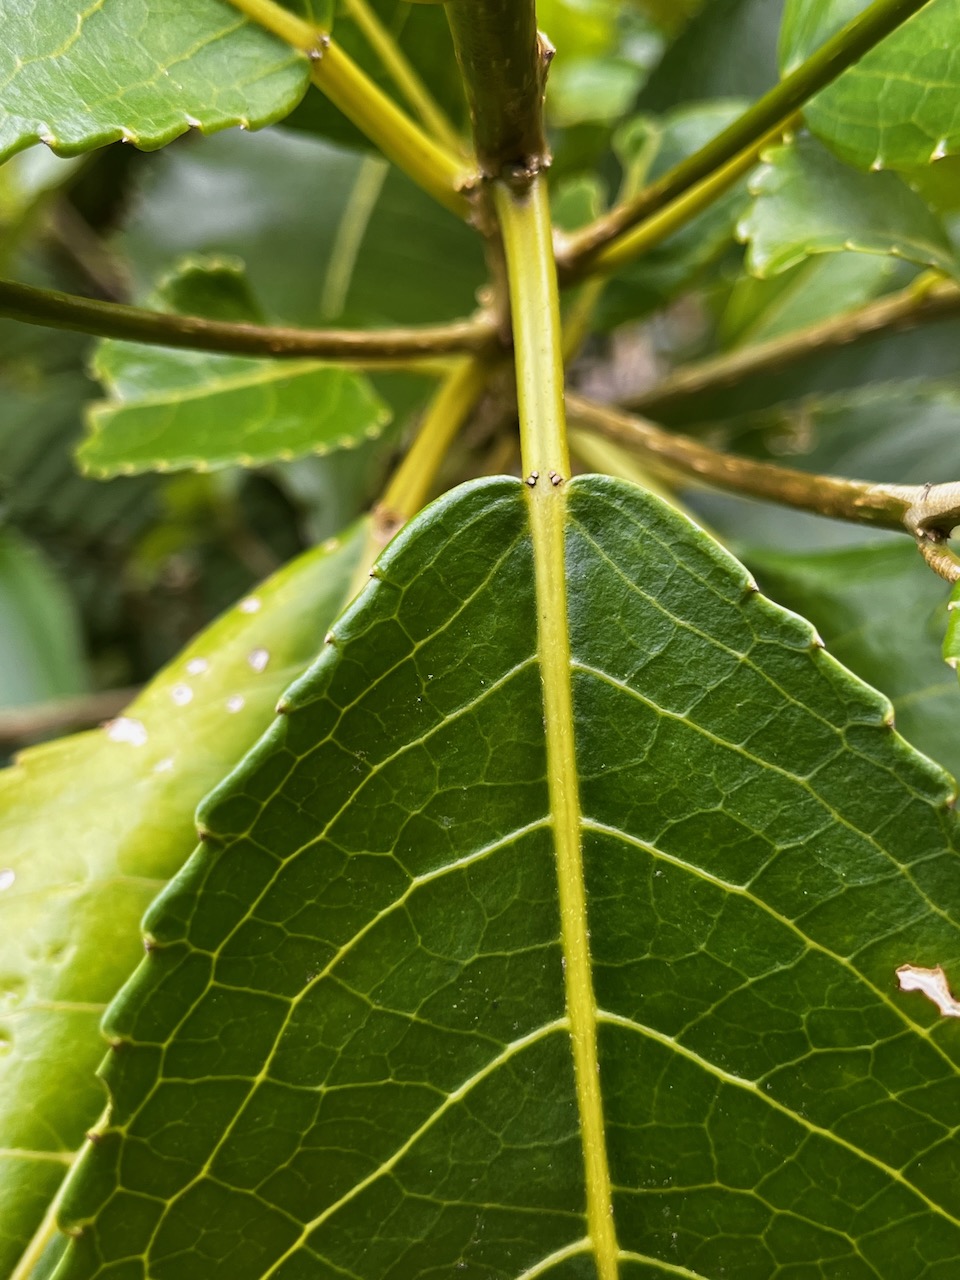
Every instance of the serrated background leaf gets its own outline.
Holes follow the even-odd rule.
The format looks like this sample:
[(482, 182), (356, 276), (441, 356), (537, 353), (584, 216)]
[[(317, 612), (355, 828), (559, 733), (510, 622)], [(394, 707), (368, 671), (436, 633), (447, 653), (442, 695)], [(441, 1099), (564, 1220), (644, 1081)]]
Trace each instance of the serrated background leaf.
[(0, 159), (40, 141), (63, 154), (77, 154), (122, 138), (146, 149), (161, 147), (194, 126), (208, 132), (236, 125), (258, 128), (287, 114), (302, 97), (308, 82), (308, 59), (218, 0), (192, 0), (189, 10), (137, 0), (107, 0), (84, 8), (67, 0), (53, 4), (25, 5), (16, 0), (1, 0), (0, 23), (4, 36), (0, 57)]
[(775, 147), (764, 154), (764, 164), (752, 175), (749, 185), (753, 201), (737, 228), (739, 237), (748, 243), (747, 268), (760, 277), (774, 275), (792, 267), (810, 255), (848, 250), (876, 254), (888, 254), (956, 275), (960, 272), (960, 263), (942, 223), (917, 194), (893, 173), (862, 174), (841, 163), (811, 138), (801, 137), (788, 146)]
[[(102, 478), (151, 470), (206, 469), (236, 464), (250, 467), (309, 453), (322, 455), (376, 438), (390, 420), (390, 410), (362, 375), (338, 365), (316, 361), (259, 360), (114, 341), (100, 342), (92, 367), (112, 398), (90, 407), (87, 417), (89, 432), (76, 454), (83, 471)], [(189, 313), (237, 321), (262, 320), (239, 263), (213, 259), (189, 259), (162, 282), (155, 302)]]
[[(861, 168), (887, 168), (911, 170), (960, 150), (960, 68), (956, 56), (956, 37), (960, 24), (960, 0), (932, 0), (805, 106), (804, 117), (810, 128), (843, 159)], [(780, 64), (786, 75), (866, 6), (868, 0), (786, 0), (780, 44)]]
[(946, 1280), (960, 1247), (958, 1152), (960, 1030), (919, 995), (897, 994), (895, 970), (901, 964), (960, 966), (957, 834), (949, 780), (890, 731), (887, 703), (818, 649), (808, 624), (759, 597), (742, 568), (658, 500), (619, 482), (590, 477), (570, 484), (566, 547), (577, 763), (592, 975), (563, 949), (549, 811), (526, 490), (516, 481), (477, 482), (444, 499), (408, 527), (379, 563), (379, 579), (338, 623), (324, 657), (292, 690), (276, 728), (202, 809), (205, 843), (147, 918), (153, 949), (108, 1016), (116, 1047), (106, 1069), (115, 1107), (65, 1201), (64, 1220), (78, 1230), (56, 1280), (117, 1275), (167, 1280), (348, 1275), (369, 1280), (471, 1273), (494, 1280), (533, 1272), (591, 1277), (578, 1118), (587, 1104), (573, 1082), (563, 977), (595, 997), (604, 1116), (622, 1275), (772, 1276), (802, 1256), (807, 1275)]
[(0, 1200), (0, 1271), (7, 1276), (38, 1225), (82, 1138), (103, 1107), (103, 1094), (93, 1072), (105, 1049), (98, 1027), (102, 1009), (142, 954), (137, 921), (150, 900), (184, 860), (194, 841), (194, 806), (255, 740), (270, 717), (277, 694), (319, 649), (325, 629), (341, 602), (364, 540), (359, 532), (339, 546), (311, 551), (292, 563), (202, 634), (152, 683), (114, 726), (28, 750), (0, 776)]

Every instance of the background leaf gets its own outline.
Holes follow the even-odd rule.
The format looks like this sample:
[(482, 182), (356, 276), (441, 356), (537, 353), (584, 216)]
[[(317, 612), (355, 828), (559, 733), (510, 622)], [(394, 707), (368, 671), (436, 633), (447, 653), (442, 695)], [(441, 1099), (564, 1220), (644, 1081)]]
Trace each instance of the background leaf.
[[(668, 303), (694, 284), (700, 275), (734, 242), (734, 227), (748, 199), (743, 184), (738, 184), (666, 240), (645, 254), (636, 264), (620, 272), (607, 283), (598, 310), (598, 324), (609, 329)], [(614, 143), (624, 174), (623, 195), (632, 194), (647, 182), (654, 180), (706, 143), (742, 112), (744, 100), (728, 99), (676, 109), (659, 120), (649, 117), (639, 117), (627, 122), (618, 133)]]
[(84, 9), (66, 0), (40, 7), (1, 0), (0, 26), (5, 35), (0, 53), (0, 81), (4, 86), (0, 118), (0, 159), (40, 141), (62, 154), (76, 154), (122, 138), (146, 149), (163, 146), (192, 127), (211, 132), (232, 125), (258, 128), (287, 114), (303, 94), (308, 82), (308, 60), (218, 0), (193, 0), (188, 13), (175, 6), (166, 10), (144, 5), (138, 0), (110, 0)]
[(86, 688), (87, 681), (76, 614), (70, 596), (40, 552), (10, 529), (0, 529), (0, 707), (13, 707), (80, 692)]
[[(106, 340), (98, 346), (93, 370), (111, 394), (110, 400), (91, 406), (88, 416), (89, 434), (76, 453), (83, 470), (99, 477), (192, 467), (199, 469), (237, 464), (250, 467), (307, 453), (322, 455), (336, 449), (350, 448), (379, 435), (392, 415), (364, 377), (342, 366), (316, 361), (260, 360)], [(154, 304), (228, 321), (262, 320), (248, 291), (242, 269), (233, 263), (212, 260), (186, 260), (162, 285)]]
[[(861, 168), (914, 169), (960, 150), (960, 113), (957, 108), (960, 74), (954, 54), (960, 14), (960, 0), (932, 0), (807, 104), (803, 114), (808, 125), (839, 157)], [(868, 0), (786, 0), (780, 44), (781, 69), (786, 75), (866, 6)]]
[[(427, 197), (397, 171), (367, 157), (291, 131), (278, 129), (255, 135), (227, 133), (154, 157), (140, 189), (140, 201), (120, 241), (143, 292), (180, 257), (189, 254), (233, 255), (245, 263), (253, 293), (268, 314), (289, 323), (323, 324), (335, 321), (363, 326), (394, 323), (431, 323), (471, 312), (475, 305), (475, 292), (485, 277), (480, 239), (466, 226)], [(348, 235), (350, 251), (344, 262), (344, 236)]]
[(752, 176), (749, 184), (753, 202), (737, 228), (739, 237), (748, 243), (747, 268), (760, 277), (778, 274), (802, 261), (805, 256), (849, 250), (877, 254), (889, 254), (956, 275), (960, 273), (960, 263), (943, 226), (919, 196), (893, 173), (862, 174), (843, 164), (812, 139), (801, 137), (789, 146), (774, 147), (764, 155), (764, 163)]
[(324, 630), (342, 601), (364, 540), (361, 530), (337, 545), (311, 551), (293, 562), (198, 637), (141, 695), (122, 717), (103, 729), (31, 749), (0, 775), (0, 1161), (0, 1271), (7, 1276), (36, 1229), (81, 1140), (103, 1106), (103, 1094), (93, 1072), (105, 1049), (98, 1028), (101, 1010), (142, 954), (138, 920), (151, 898), (187, 856), (194, 839), (193, 812), (198, 801), (242, 755), (268, 723), (276, 697), (320, 647)]
[(763, 600), (739, 565), (659, 501), (622, 483), (591, 476), (568, 486), (567, 547), (576, 750), (592, 974), (564, 950), (547, 785), (526, 492), (517, 481), (479, 482), (441, 500), (408, 527), (379, 561), (378, 579), (336, 625), (324, 656), (287, 696), (285, 716), (201, 811), (205, 842), (148, 916), (151, 952), (110, 1012), (112, 1111), (74, 1178), (63, 1216), (78, 1230), (56, 1280), (118, 1274), (159, 1280), (346, 1273), (364, 1280), (470, 1272), (505, 1280), (535, 1267), (584, 1278), (591, 1270), (578, 1119), (563, 976), (596, 1008), (600, 1080), (623, 1274), (771, 1275), (798, 1259), (810, 1274), (946, 1277), (960, 1245), (957, 1155), (959, 1029), (922, 997), (896, 992), (898, 965), (960, 965), (957, 831), (949, 780), (890, 731), (887, 703), (823, 654), (806, 623)]

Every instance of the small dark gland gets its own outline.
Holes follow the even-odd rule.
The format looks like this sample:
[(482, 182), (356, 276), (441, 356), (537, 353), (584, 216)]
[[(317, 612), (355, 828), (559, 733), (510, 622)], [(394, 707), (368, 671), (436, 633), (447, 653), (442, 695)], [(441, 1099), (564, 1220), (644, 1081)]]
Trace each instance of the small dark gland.
[(535, 487), (539, 477), (539, 472), (533, 471), (526, 479), (525, 483), (530, 487)]
[(551, 471), (549, 477), (552, 485), (556, 487), (563, 483), (563, 477), (554, 471)]

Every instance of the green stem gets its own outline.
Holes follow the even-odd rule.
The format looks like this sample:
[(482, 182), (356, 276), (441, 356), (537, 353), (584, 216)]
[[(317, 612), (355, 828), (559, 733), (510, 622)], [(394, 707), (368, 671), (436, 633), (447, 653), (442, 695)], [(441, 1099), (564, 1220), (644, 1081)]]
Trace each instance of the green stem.
[(520, 424), (522, 469), (528, 477), (540, 477), (540, 489), (550, 489), (550, 477), (568, 478), (569, 468), (564, 407), (562, 347), (557, 279), (553, 254), (549, 204), (545, 180), (538, 177), (525, 195), (516, 194), (506, 185), (498, 182), (493, 188), (506, 254), (515, 350), (517, 390)]
[(407, 368), (420, 359), (463, 352), (492, 350), (498, 345), (495, 327), (485, 315), (440, 326), (372, 331), (341, 329), (300, 329), (218, 321), (195, 316), (156, 312), (127, 305), (95, 300), (0, 279), (0, 315), (29, 323), (105, 337), (170, 347), (276, 358), (327, 358), (365, 366)]
[(522, 462), (526, 478), (535, 585), (549, 797), (556, 862), (566, 1002), (583, 1151), (587, 1222), (598, 1280), (617, 1280), (619, 1269), (611, 1183), (599, 1079), (596, 1000), (593, 987), (582, 849), (582, 832), (572, 695), (565, 550), (567, 524), (565, 482), (569, 472), (564, 405), (559, 304), (545, 176), (539, 174), (523, 194), (502, 182), (494, 183), (494, 198), (505, 246), (513, 323)]
[(425, 505), (432, 492), (440, 469), (457, 434), (486, 388), (492, 365), (483, 359), (475, 357), (458, 363), (441, 383), (431, 399), (412, 445), (396, 470), (373, 511), (367, 535), (365, 549), (359, 560), (347, 598), (353, 598), (367, 582), (374, 562), (401, 527)]
[(436, 102), (390, 32), (384, 26), (377, 15), (365, 0), (344, 0), (344, 8), (357, 25), (407, 103), (436, 141), (453, 153), (461, 150), (462, 142), (452, 124)]
[(389, 528), (390, 536), (425, 505), (432, 491), (441, 466), (458, 433), (486, 387), (491, 369), (487, 361), (476, 357), (460, 362), (440, 385), (429, 403), (414, 441), (384, 492), (374, 517)]
[(447, 0), (446, 9), (467, 95), (478, 160), (483, 177), (526, 183), (548, 163), (549, 156), (542, 119), (542, 105), (547, 69), (554, 50), (537, 32), (535, 8), (531, 0)]
[(616, 207), (568, 240), (565, 266), (574, 274), (588, 270), (598, 252), (631, 228), (665, 206), (777, 128), (785, 128), (790, 117), (812, 97), (924, 6), (929, 0), (876, 0), (716, 137), (638, 194), (635, 198)]
[(592, 274), (608, 274), (634, 261), (661, 243), (710, 206), (721, 195), (749, 172), (757, 163), (763, 151), (778, 140), (793, 121), (792, 117), (785, 125), (777, 125), (772, 131), (740, 153), (657, 212), (648, 217), (637, 226), (598, 251), (588, 263), (570, 256), (558, 258), (559, 263), (574, 262), (575, 266), (561, 271), (564, 284), (586, 269)]
[(900, 485), (882, 484), (811, 473), (723, 453), (689, 437), (665, 431), (646, 421), (569, 393), (566, 399), (572, 419), (639, 452), (648, 465), (671, 477), (684, 477), (733, 494), (789, 506), (815, 514), (913, 535), (931, 566), (951, 580), (960, 574), (960, 566), (944, 545), (952, 528), (960, 521), (960, 481), (933, 485)]
[(681, 367), (646, 392), (630, 399), (629, 407), (654, 415), (696, 396), (707, 396), (752, 377), (777, 371), (792, 363), (818, 353), (859, 340), (899, 331), (960, 314), (960, 285), (927, 273), (905, 289), (855, 309), (766, 341)]
[(463, 193), (473, 179), (461, 157), (450, 152), (429, 137), (325, 34), (271, 0), (228, 0), (237, 9), (311, 59), (311, 80), (381, 151), (385, 156), (440, 203), (462, 218), (469, 218), (472, 205)]

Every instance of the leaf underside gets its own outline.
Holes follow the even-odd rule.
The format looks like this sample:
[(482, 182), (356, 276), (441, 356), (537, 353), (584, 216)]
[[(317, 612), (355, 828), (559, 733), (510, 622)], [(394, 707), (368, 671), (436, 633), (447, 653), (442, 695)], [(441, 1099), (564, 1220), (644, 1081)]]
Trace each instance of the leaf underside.
[[(108, 1015), (111, 1112), (75, 1177), (62, 1216), (74, 1238), (56, 1280), (219, 1280), (447, 1277), (597, 1277), (586, 1220), (580, 1108), (572, 1068), (544, 739), (526, 488), (513, 480), (476, 481), (434, 504), (401, 534), (266, 738), (200, 809), (205, 841), (147, 917), (151, 951)], [(960, 1244), (959, 1029), (920, 995), (897, 993), (895, 971), (901, 964), (960, 966), (960, 897), (949, 779), (891, 731), (888, 704), (821, 651), (808, 624), (764, 600), (741, 567), (675, 512), (626, 483), (590, 476), (568, 485), (566, 537), (576, 752), (601, 1085), (621, 1277), (953, 1277)]]

